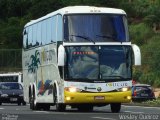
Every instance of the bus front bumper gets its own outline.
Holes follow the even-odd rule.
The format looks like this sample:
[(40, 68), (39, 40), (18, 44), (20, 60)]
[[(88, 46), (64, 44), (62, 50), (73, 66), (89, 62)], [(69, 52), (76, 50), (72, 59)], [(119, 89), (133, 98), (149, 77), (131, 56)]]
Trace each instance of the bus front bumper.
[(77, 103), (77, 104), (80, 103), (101, 103), (99, 104), (103, 103), (105, 104), (114, 103), (126, 103), (131, 102), (131, 91), (119, 92), (113, 92), (99, 93), (101, 92), (97, 93), (85, 93), (75, 92), (71, 92), (65, 91), (64, 93), (65, 97), (64, 99), (64, 103), (68, 104)]

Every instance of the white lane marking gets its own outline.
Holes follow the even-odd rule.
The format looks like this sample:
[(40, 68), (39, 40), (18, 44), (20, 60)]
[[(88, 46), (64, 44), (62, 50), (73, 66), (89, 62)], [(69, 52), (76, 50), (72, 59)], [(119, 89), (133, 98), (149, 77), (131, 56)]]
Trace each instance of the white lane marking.
[(129, 113), (133, 113), (140, 114), (145, 112), (137, 112), (129, 111), (124, 111), (124, 112)]
[(121, 105), (124, 107), (138, 107), (143, 108), (141, 107), (145, 108), (149, 108), (160, 109), (160, 107), (152, 107), (140, 106), (131, 106)]
[(93, 117), (91, 118), (98, 119), (102, 119), (111, 120), (115, 120), (117, 119), (110, 118), (98, 117)]
[(3, 109), (5, 108), (0, 108), (0, 110)]
[(34, 111), (32, 112), (41, 113), (49, 113), (51, 112), (43, 111)]

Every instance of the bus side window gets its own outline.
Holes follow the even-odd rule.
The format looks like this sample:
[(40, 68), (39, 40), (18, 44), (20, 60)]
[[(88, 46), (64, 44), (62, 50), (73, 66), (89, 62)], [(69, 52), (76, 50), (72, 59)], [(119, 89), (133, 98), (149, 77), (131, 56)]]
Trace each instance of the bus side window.
[(39, 22), (37, 25), (37, 32), (36, 30), (37, 37), (36, 46), (39, 46), (41, 42), (41, 23), (43, 22)]
[(62, 17), (63, 16), (59, 15), (57, 17), (57, 41), (62, 41), (62, 22), (63, 24), (62, 20)]
[(46, 37), (47, 39), (46, 34), (47, 36), (46, 31), (47, 33), (46, 27), (47, 29), (46, 24), (46, 20), (42, 21), (41, 33), (42, 37), (41, 41), (41, 45), (45, 45), (46, 43)]
[(56, 33), (57, 35), (56, 28), (57, 28), (56, 23), (56, 16), (54, 16), (50, 18), (51, 20), (51, 24), (50, 22), (51, 28), (51, 42), (56, 42), (57, 41), (56, 38)]
[(33, 31), (32, 36), (32, 43), (33, 47), (37, 45), (36, 44), (37, 38), (35, 32), (36, 34), (37, 28), (37, 24), (34, 24), (33, 26), (32, 33)]
[(31, 48), (32, 46), (32, 27), (31, 25), (28, 29), (28, 48)]
[(47, 36), (46, 40), (46, 44), (49, 44), (51, 41), (51, 33), (52, 35), (51, 30), (51, 18), (50, 18), (46, 20), (47, 30), (46, 34), (47, 34), (46, 38)]

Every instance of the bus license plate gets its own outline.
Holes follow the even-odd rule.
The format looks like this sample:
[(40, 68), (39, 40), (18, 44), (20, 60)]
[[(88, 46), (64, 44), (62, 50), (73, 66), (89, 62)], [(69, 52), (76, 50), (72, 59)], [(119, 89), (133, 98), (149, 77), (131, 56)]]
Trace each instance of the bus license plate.
[(106, 98), (103, 96), (95, 96), (94, 99), (97, 100), (104, 100)]

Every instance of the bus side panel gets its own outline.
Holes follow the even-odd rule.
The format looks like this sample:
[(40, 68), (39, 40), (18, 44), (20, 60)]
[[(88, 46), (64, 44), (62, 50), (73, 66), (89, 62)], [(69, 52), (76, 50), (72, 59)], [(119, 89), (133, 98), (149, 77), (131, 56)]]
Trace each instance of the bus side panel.
[(27, 102), (29, 102), (29, 87), (32, 82), (33, 85), (34, 81), (34, 77), (33, 74), (30, 73), (29, 70), (30, 56), (29, 58), (30, 55), (28, 51), (23, 51), (22, 54), (22, 60), (23, 74), (23, 86), (24, 96), (24, 100)]
[[(36, 97), (36, 101), (39, 103), (53, 103), (53, 85), (55, 80), (59, 80), (60, 78), (57, 65), (57, 60), (56, 45), (52, 44), (53, 45), (48, 45), (44, 47), (40, 47), (39, 49), (31, 50), (30, 52), (28, 51), (23, 55), (27, 56), (23, 63), (25, 69), (23, 70), (24, 74), (24, 93), (27, 101), (29, 101), (29, 97), (28, 99), (29, 93), (28, 94), (29, 89), (29, 85), (35, 83), (36, 93), (35, 92)], [(25, 67), (25, 63), (27, 63), (26, 65)]]
[(41, 56), (40, 58), (41, 64), (38, 70), (37, 71), (37, 100), (42, 103), (53, 103), (53, 86), (55, 82), (55, 80), (58, 81), (60, 80), (59, 69), (58, 71), (57, 61), (57, 57), (56, 44), (50, 44), (52, 45), (48, 45), (42, 48), (41, 48), (40, 52), (41, 50)]

